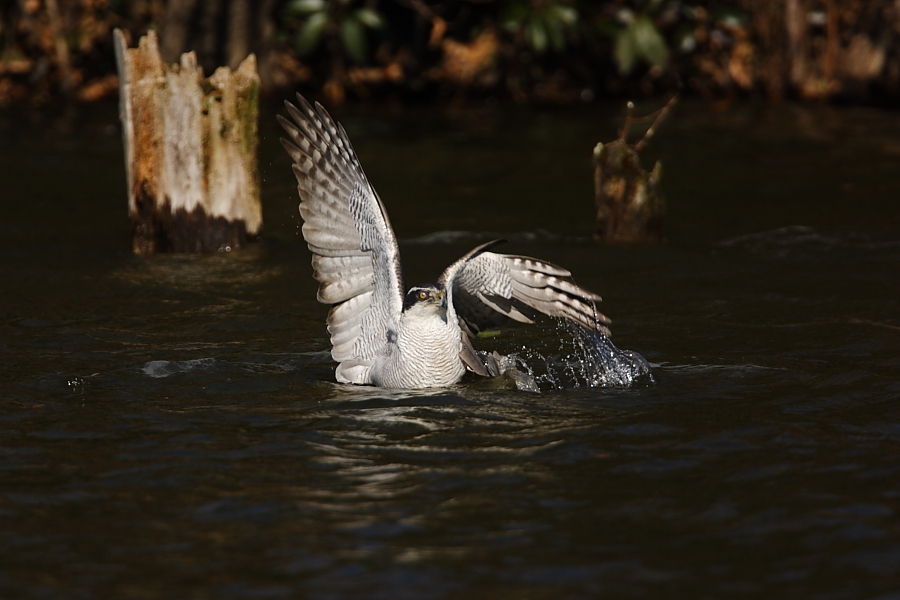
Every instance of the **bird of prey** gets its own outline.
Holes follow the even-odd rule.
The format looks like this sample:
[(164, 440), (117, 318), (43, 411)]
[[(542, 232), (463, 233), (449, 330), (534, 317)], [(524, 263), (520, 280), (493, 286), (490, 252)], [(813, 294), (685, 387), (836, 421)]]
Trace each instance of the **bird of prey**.
[(285, 101), (288, 118), (277, 116), (289, 139), (280, 140), (291, 157), (301, 199), (302, 233), (312, 253), (313, 276), (319, 281), (318, 300), (331, 306), (327, 319), (338, 382), (393, 388), (430, 388), (456, 384), (468, 370), (484, 376), (500, 374), (475, 352), (470, 339), (479, 332), (498, 327), (510, 319), (529, 324), (540, 314), (568, 319), (582, 327), (608, 335), (609, 320), (594, 308), (600, 297), (572, 283), (569, 271), (539, 259), (490, 252), (503, 239), (480, 245), (446, 268), (436, 282), (405, 289), (398, 244), (384, 205), (368, 180), (343, 127), (334, 121), (320, 104), (312, 105), (298, 93), (296, 106)]

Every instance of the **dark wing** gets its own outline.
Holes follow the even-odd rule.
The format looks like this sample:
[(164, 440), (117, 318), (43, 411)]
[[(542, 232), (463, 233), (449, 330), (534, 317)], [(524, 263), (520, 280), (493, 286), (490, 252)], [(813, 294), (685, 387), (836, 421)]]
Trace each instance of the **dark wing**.
[(369, 371), (375, 357), (387, 338), (387, 329), (396, 329), (402, 309), (404, 291), (399, 249), (384, 206), (368, 181), (345, 132), (317, 102), (314, 107), (298, 94), (298, 106), (285, 102), (290, 118), (277, 117), (290, 138), (280, 140), (292, 158), (301, 201), (300, 212), (304, 221), (302, 233), (313, 255), (314, 276), (320, 283), (318, 298), (320, 302), (333, 305), (327, 319), (332, 345), (332, 356), (339, 364), (335, 375), (340, 382), (369, 384)]
[(492, 242), (475, 249), (446, 270), (439, 281), (450, 291), (452, 285), (452, 302), (458, 316), (473, 334), (500, 326), (510, 318), (520, 322), (531, 323), (540, 314), (568, 319), (586, 328), (609, 335), (610, 320), (596, 310), (594, 303), (602, 300), (599, 296), (574, 284), (569, 278), (571, 274), (568, 270), (538, 259), (520, 256), (492, 253), (484, 250), (500, 242)]

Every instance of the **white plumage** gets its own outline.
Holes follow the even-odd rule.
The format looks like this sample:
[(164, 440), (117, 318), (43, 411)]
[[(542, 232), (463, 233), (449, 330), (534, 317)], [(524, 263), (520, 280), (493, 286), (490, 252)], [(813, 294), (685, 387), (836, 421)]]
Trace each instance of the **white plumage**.
[(529, 324), (539, 314), (566, 318), (585, 328), (608, 334), (609, 320), (593, 307), (601, 298), (569, 281), (570, 271), (537, 259), (489, 252), (499, 241), (479, 246), (448, 267), (433, 286), (416, 287), (405, 294), (398, 245), (384, 206), (367, 179), (343, 128), (318, 103), (314, 106), (298, 95), (298, 106), (285, 102), (290, 119), (278, 116), (289, 138), (281, 141), (291, 157), (301, 199), (302, 233), (313, 255), (314, 276), (320, 283), (318, 301), (332, 305), (327, 320), (338, 382), (397, 388), (422, 388), (452, 385), (460, 380), (468, 369), (485, 376), (489, 372), (472, 348), (470, 337), (479, 331), (500, 326), (509, 318)]

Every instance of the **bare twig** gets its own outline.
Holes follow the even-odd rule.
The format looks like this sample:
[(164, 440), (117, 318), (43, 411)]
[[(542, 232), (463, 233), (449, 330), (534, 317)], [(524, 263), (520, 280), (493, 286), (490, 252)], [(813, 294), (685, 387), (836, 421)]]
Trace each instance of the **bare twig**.
[(677, 101), (678, 95), (676, 92), (672, 97), (663, 107), (656, 112), (657, 116), (640, 141), (634, 147), (635, 151), (638, 152), (646, 145), (655, 133), (665, 117)]
[(677, 101), (678, 94), (676, 93), (663, 107), (649, 114), (642, 117), (633, 117), (634, 103), (630, 101), (626, 104), (626, 111), (625, 122), (619, 134), (619, 140), (626, 141), (632, 124), (646, 121), (652, 118), (655, 119), (644, 135), (633, 147), (636, 152), (640, 151), (649, 141), (653, 136), (660, 125), (663, 119), (668, 113)]
[(633, 115), (634, 104), (632, 101), (628, 101), (626, 105), (626, 115), (624, 124), (622, 129), (620, 130), (619, 139), (623, 141), (627, 141), (627, 138), (631, 124), (634, 120)]

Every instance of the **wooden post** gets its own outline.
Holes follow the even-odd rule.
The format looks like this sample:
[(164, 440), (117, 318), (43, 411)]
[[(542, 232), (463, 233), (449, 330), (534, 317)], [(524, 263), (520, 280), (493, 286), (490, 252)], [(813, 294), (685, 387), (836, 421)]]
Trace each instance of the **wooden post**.
[(665, 205), (660, 187), (661, 165), (658, 161), (650, 174), (641, 167), (640, 158), (636, 150), (622, 138), (606, 144), (598, 143), (593, 152), (595, 199), (597, 213), (596, 228), (593, 236), (595, 241), (611, 243), (624, 243), (662, 240)]
[(255, 56), (250, 54), (233, 74), (227, 67), (221, 67), (207, 80), (193, 52), (182, 54), (179, 65), (165, 65), (160, 57), (157, 36), (153, 31), (142, 37), (137, 48), (129, 49), (122, 31), (116, 28), (114, 37), (120, 82), (120, 116), (122, 123), (134, 251), (140, 254), (158, 252), (202, 252), (236, 249), (257, 238), (261, 230), (262, 216), (257, 158), (258, 136), (257, 128), (259, 84)]
[(638, 153), (652, 137), (665, 116), (674, 104), (677, 96), (673, 96), (667, 104), (657, 112), (654, 122), (637, 144), (631, 145), (626, 141), (631, 124), (638, 120), (632, 117), (633, 103), (628, 103), (625, 124), (618, 139), (607, 144), (599, 143), (595, 146), (593, 153), (595, 204), (597, 212), (596, 225), (593, 237), (597, 242), (620, 243), (659, 241), (663, 240), (663, 224), (665, 212), (665, 201), (660, 185), (662, 170), (661, 162), (657, 162), (651, 172), (646, 172), (642, 167)]

